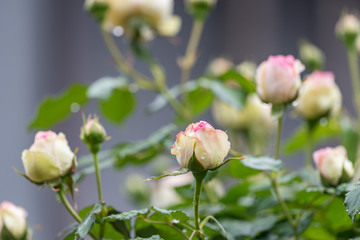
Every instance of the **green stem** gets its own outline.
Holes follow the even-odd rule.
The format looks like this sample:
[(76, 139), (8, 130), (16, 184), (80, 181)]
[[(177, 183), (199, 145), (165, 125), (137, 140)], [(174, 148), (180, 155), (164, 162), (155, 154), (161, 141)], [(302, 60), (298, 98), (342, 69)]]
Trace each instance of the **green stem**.
[(312, 160), (313, 144), (313, 129), (310, 125), (309, 122), (306, 127), (307, 129), (307, 135), (308, 135), (306, 147), (306, 168), (310, 169), (311, 171), (313, 168)]
[(61, 190), (58, 193), (58, 195), (61, 201), (65, 207), (75, 220), (80, 223), (82, 220), (82, 219), (73, 208), (67, 199), (64, 193), (63, 189), (59, 189)]
[(293, 218), (285, 202), (280, 193), (279, 188), (278, 182), (277, 180), (277, 176), (271, 175), (270, 177), (273, 188), (276, 196), (285, 215), (285, 216), (293, 229), (295, 239), (299, 239), (299, 237), (297, 231), (297, 223)]
[(97, 183), (98, 197), (99, 202), (102, 203), (103, 201), (102, 194), (101, 179), (99, 165), (97, 154), (98, 153), (93, 153), (94, 165), (96, 176)]
[[(78, 223), (82, 222), (82, 219), (74, 209), (69, 202), (66, 197), (64, 191), (62, 187), (61, 187), (58, 193), (58, 195), (61, 201), (67, 210)], [(89, 234), (93, 239), (97, 240), (98, 238), (91, 232), (89, 232)]]
[(196, 54), (199, 42), (200, 41), (203, 30), (204, 25), (204, 21), (203, 20), (195, 19), (193, 23), (192, 30), (190, 35), (190, 39), (188, 43), (184, 58), (183, 57), (181, 67), (182, 67), (181, 80), (181, 86), (183, 101), (185, 102), (187, 99), (186, 88), (186, 84), (189, 80), (190, 79), (191, 71), (195, 63), (196, 59)]
[(279, 158), (280, 145), (281, 141), (282, 129), (284, 115), (283, 113), (281, 117), (279, 117), (278, 122), (277, 132), (276, 136), (276, 140), (274, 148), (274, 158), (277, 159)]
[(200, 200), (200, 196), (203, 184), (203, 181), (206, 175), (207, 171), (202, 171), (204, 172), (192, 172), (193, 175), (195, 179), (195, 183), (194, 200), (193, 204), (194, 208), (194, 216), (195, 230), (198, 231), (199, 234), (198, 235), (201, 240), (202, 238), (202, 237), (200, 233), (201, 228), (200, 227), (199, 207)]
[(180, 116), (184, 117), (184, 119), (188, 120), (191, 118), (188, 113), (188, 112), (171, 94), (169, 90), (165, 84), (160, 84), (162, 85), (158, 85), (158, 90), (168, 102), (171, 106)]
[(358, 135), (360, 138), (360, 82), (359, 75), (358, 62), (358, 58), (357, 53), (355, 47), (348, 47), (347, 50), (348, 59), (352, 85), (353, 95), (353, 100), (357, 115), (357, 127)]
[(126, 60), (120, 51), (111, 35), (103, 30), (101, 30), (102, 35), (106, 45), (109, 51), (116, 63), (119, 69), (125, 74), (131, 77), (138, 85), (141, 88), (149, 90), (155, 90), (156, 87), (154, 83), (149, 78), (135, 70)]

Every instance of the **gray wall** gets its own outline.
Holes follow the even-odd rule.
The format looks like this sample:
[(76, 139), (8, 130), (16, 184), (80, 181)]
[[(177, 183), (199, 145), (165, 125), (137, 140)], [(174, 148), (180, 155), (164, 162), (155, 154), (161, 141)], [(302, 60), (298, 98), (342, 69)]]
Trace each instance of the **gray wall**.
[[(61, 205), (57, 203), (53, 192), (49, 188), (41, 190), (13, 172), (12, 166), (23, 171), (20, 157), (22, 150), (29, 147), (35, 134), (26, 131), (27, 124), (33, 116), (38, 102), (47, 94), (60, 92), (73, 81), (89, 83), (104, 75), (117, 75), (108, 52), (104, 45), (95, 22), (83, 10), (82, 1), (73, 1), (69, 0), (55, 1), (39, 0), (35, 1), (1, 0), (0, 5), (0, 86), (0, 107), (1, 111), (0, 128), (3, 138), (1, 139), (0, 200), (9, 200), (26, 208), (29, 214), (30, 227), (42, 229), (34, 231), (34, 239), (46, 240), (55, 238), (56, 233), (73, 221)], [(327, 69), (335, 72), (336, 79), (344, 95), (345, 106), (353, 112), (351, 94), (346, 94), (350, 89), (346, 58), (343, 47), (334, 36), (334, 26), (343, 8), (359, 10), (360, 2), (353, 0), (304, 0), (300, 1), (278, 0), (219, 0), (218, 6), (211, 16), (200, 44), (199, 60), (194, 71), (194, 76), (200, 74), (211, 59), (219, 55), (225, 55), (237, 62), (251, 58), (259, 63), (271, 54), (297, 54), (297, 42), (298, 38), (307, 38), (321, 47), (327, 54)], [(119, 140), (136, 140), (145, 137), (156, 129), (171, 121), (173, 115), (171, 110), (167, 109), (154, 116), (149, 116), (144, 113), (145, 106), (156, 94), (147, 92), (139, 92), (138, 105), (139, 109), (122, 128), (107, 126), (108, 132), (113, 138), (107, 147)], [(158, 60), (165, 65), (169, 78), (169, 86), (179, 81), (179, 71), (176, 65), (176, 58), (183, 54), (190, 29), (191, 20), (184, 12), (182, 1), (176, 0), (176, 13), (184, 16), (182, 29), (176, 45), (164, 39), (157, 40), (152, 44)], [(104, 190), (104, 200), (124, 211), (132, 207), (124, 195), (123, 182), (127, 173), (139, 170), (134, 168), (127, 168), (125, 172), (105, 171), (102, 175), (104, 182), (112, 184)], [(78, 146), (81, 153), (85, 153), (85, 147), (78, 139), (81, 116), (78, 112), (66, 122), (56, 127), (55, 131), (64, 131), (73, 149)], [(92, 204), (96, 200), (95, 181), (94, 177), (88, 177), (79, 187), (78, 200), (80, 207)], [(300, 122), (291, 119), (286, 124), (285, 136), (290, 134), (292, 128)], [(293, 167), (301, 166), (301, 156), (294, 162), (289, 162)], [(91, 113), (96, 109), (94, 102), (86, 109), (86, 113)], [(146, 71), (144, 65), (138, 64), (139, 69)], [(208, 115), (203, 118), (212, 121)]]

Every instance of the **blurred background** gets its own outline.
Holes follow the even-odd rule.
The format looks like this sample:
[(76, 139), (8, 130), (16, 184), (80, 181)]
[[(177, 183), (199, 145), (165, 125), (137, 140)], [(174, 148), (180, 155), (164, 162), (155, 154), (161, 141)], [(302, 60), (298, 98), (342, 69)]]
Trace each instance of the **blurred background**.
[[(46, 95), (60, 93), (73, 82), (90, 83), (103, 76), (117, 76), (118, 73), (104, 44), (97, 25), (93, 18), (83, 10), (83, 1), (64, 0), (60, 1), (36, 0), (38, 1), (2, 0), (0, 6), (0, 107), (1, 111), (0, 130), (3, 136), (0, 141), (1, 157), (0, 180), (0, 201), (8, 200), (27, 209), (29, 216), (29, 226), (36, 228), (33, 239), (40, 240), (55, 239), (56, 234), (73, 221), (63, 206), (56, 201), (55, 194), (48, 188), (42, 190), (12, 171), (12, 166), (22, 171), (21, 152), (33, 143), (34, 132), (27, 131), (27, 126), (36, 112), (37, 105)], [(238, 63), (244, 60), (252, 60), (260, 63), (270, 55), (283, 54), (297, 55), (298, 42), (300, 38), (306, 38), (320, 47), (327, 55), (326, 69), (334, 72), (342, 92), (345, 107), (353, 114), (348, 68), (344, 46), (334, 37), (334, 27), (343, 9), (358, 12), (360, 5), (360, 0), (305, 0), (299, 1), (277, 0), (219, 0), (207, 23), (199, 48), (199, 59), (193, 71), (194, 77), (202, 73), (211, 59), (220, 56), (225, 56)], [(106, 123), (106, 128), (112, 139), (103, 146), (108, 147), (119, 141), (130, 141), (144, 138), (157, 129), (173, 120), (173, 111), (168, 108), (152, 116), (145, 114), (145, 105), (154, 98), (156, 93), (138, 92), (137, 112), (130, 117), (121, 128)], [(180, 81), (180, 71), (175, 60), (184, 54), (191, 26), (191, 17), (185, 12), (182, 0), (175, 0), (175, 13), (182, 17), (183, 23), (179, 36), (173, 39), (156, 39), (151, 45), (156, 58), (164, 65), (168, 76), (168, 84), (172, 86)], [(127, 197), (123, 185), (126, 177), (129, 173), (143, 170), (133, 167), (127, 167), (122, 173), (111, 169), (102, 172), (102, 181), (106, 184), (103, 195), (108, 203), (123, 211), (130, 210), (133, 206)], [(65, 133), (73, 150), (78, 146), (80, 155), (86, 153), (86, 147), (79, 139), (80, 127), (82, 123), (81, 113), (77, 113), (54, 129)], [(90, 205), (96, 201), (95, 180), (93, 175), (80, 184), (77, 199), (80, 208)], [(299, 124), (299, 120), (291, 119), (285, 123), (284, 137), (289, 136), (295, 127)], [(303, 163), (301, 155), (287, 160), (288, 165), (295, 168)], [(95, 102), (85, 107), (85, 113), (92, 113), (97, 110)], [(213, 124), (212, 116), (208, 114), (201, 118)], [(140, 64), (136, 67), (147, 74), (145, 66)], [(172, 164), (177, 164), (174, 157)]]

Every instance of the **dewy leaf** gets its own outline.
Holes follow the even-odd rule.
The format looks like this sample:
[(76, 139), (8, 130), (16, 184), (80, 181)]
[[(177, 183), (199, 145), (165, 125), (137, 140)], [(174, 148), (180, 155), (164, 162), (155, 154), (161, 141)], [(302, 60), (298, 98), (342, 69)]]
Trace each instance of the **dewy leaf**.
[(91, 229), (95, 222), (96, 218), (96, 216), (95, 215), (100, 213), (101, 211), (101, 204), (97, 203), (99, 204), (95, 204), (91, 211), (88, 214), (85, 218), (79, 225), (77, 229), (76, 234), (80, 239), (84, 239), (86, 236), (91, 230)]
[(244, 156), (244, 159), (240, 162), (245, 166), (254, 169), (265, 171), (279, 171), (281, 170), (283, 165), (281, 160), (274, 159), (269, 157), (260, 157), (248, 156)]
[(346, 207), (348, 212), (348, 216), (350, 216), (353, 222), (358, 213), (360, 212), (360, 183), (358, 182), (351, 191), (346, 194), (344, 203)]
[(72, 111), (78, 111), (80, 106), (84, 105), (88, 100), (86, 95), (87, 87), (83, 85), (79, 84), (75, 84), (70, 87), (62, 94), (58, 96), (46, 97), (39, 106), (37, 113), (35, 117), (31, 122), (28, 127), (28, 128), (32, 130), (37, 129), (44, 129), (49, 128), (65, 119), (65, 118), (69, 116)]
[(238, 109), (242, 109), (244, 105), (246, 99), (246, 95), (244, 91), (241, 90), (243, 89), (235, 89), (226, 85), (222, 82), (217, 80), (210, 80), (205, 78), (201, 78), (200, 80), (199, 78), (199, 84), (204, 88), (211, 90), (216, 97), (221, 100), (229, 104)]
[(182, 168), (178, 169), (174, 171), (166, 173), (163, 175), (155, 177), (151, 177), (145, 180), (145, 181), (156, 180), (157, 180), (164, 177), (172, 176), (176, 176), (185, 174), (189, 172), (190, 170), (185, 168)]
[(220, 76), (219, 78), (224, 81), (229, 80), (234, 80), (239, 83), (243, 90), (247, 92), (248, 93), (252, 93), (256, 92), (256, 84), (250, 79), (248, 79), (244, 77), (238, 72), (236, 70), (232, 69)]
[(91, 84), (87, 91), (87, 96), (90, 98), (95, 98), (103, 100), (106, 100), (110, 98), (112, 94), (113, 90), (118, 89), (126, 88), (127, 86), (127, 81), (125, 78), (121, 77), (104, 77), (99, 79)]

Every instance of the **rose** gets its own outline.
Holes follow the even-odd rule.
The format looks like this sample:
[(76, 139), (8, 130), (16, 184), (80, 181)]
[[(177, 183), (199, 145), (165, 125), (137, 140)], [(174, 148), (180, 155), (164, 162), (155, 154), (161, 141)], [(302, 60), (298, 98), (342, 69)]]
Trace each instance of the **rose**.
[(262, 62), (258, 67), (256, 71), (257, 92), (261, 98), (265, 102), (269, 102), (275, 104), (283, 104), (288, 103), (294, 100), (297, 94), (299, 88), (301, 84), (300, 74), (305, 68), (301, 62), (290, 55), (286, 56), (279, 55), (277, 56), (270, 56), (267, 61)]
[(333, 185), (331, 186), (336, 186), (341, 183), (349, 180), (354, 174), (354, 170), (352, 162), (348, 159), (346, 149), (342, 146), (338, 146), (334, 148), (326, 147), (318, 150), (313, 153), (313, 158), (318, 170), (319, 171), (323, 181), (323, 183)]
[(16, 239), (14, 240), (21, 239), (26, 239), (27, 235), (27, 223), (26, 218), (27, 214), (25, 210), (21, 207), (19, 207), (8, 201), (3, 201), (0, 205), (0, 239)]
[(56, 134), (55, 132), (49, 131), (45, 132), (41, 131), (36, 134), (34, 143), (29, 149), (22, 152), (22, 159), (25, 170), (26, 176), (32, 181), (36, 183), (42, 183), (42, 182), (55, 180), (69, 173), (73, 166), (77, 165), (76, 164), (75, 156), (68, 145), (65, 135), (62, 133)]
[(192, 171), (197, 172), (214, 169), (220, 166), (230, 149), (230, 143), (227, 134), (221, 130), (216, 130), (208, 123), (204, 121), (201, 121), (196, 123), (191, 124), (186, 128), (185, 132), (181, 132), (177, 134), (177, 138), (175, 143), (171, 149), (171, 154), (176, 155), (177, 160), (182, 168), (186, 168)]
[(85, 3), (85, 8), (92, 13), (92, 9), (98, 4), (106, 4), (107, 6), (104, 18), (102, 22), (103, 28), (108, 31), (113, 31), (115, 27), (121, 27), (126, 31), (124, 32), (130, 34), (135, 30), (130, 28), (130, 23), (134, 17), (140, 19), (143, 23), (141, 27), (135, 31), (140, 31), (140, 32), (144, 40), (150, 40), (152, 37), (152, 30), (154, 30), (161, 35), (172, 36), (176, 34), (180, 27), (180, 18), (172, 15), (173, 7), (174, 3), (173, 0), (87, 0)]
[(337, 114), (341, 108), (341, 93), (339, 89), (334, 80), (334, 76), (332, 72), (327, 72), (315, 71), (307, 77), (300, 88), (298, 97), (296, 101), (295, 108), (298, 113), (305, 119), (310, 120), (317, 119), (324, 116)]

